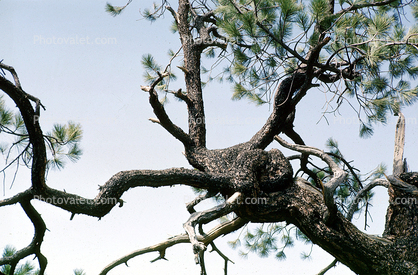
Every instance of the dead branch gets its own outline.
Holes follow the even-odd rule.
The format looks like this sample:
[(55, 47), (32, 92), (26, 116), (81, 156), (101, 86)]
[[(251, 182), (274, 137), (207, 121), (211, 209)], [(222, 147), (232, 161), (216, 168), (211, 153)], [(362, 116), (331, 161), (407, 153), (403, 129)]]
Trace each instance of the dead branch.
[(211, 242), (210, 244), (212, 248), (213, 249), (209, 252), (211, 252), (215, 251), (216, 252), (223, 258), (225, 263), (224, 264), (224, 275), (227, 275), (227, 272), (228, 262), (230, 262), (234, 264), (236, 264), (231, 260), (224, 254), (215, 246), (214, 242)]
[(362, 189), (358, 192), (349, 208), (346, 218), (350, 221), (351, 221), (355, 211), (356, 211), (358, 206), (359, 200), (367, 194), (367, 192), (377, 186), (382, 186), (388, 188), (389, 184), (389, 182), (385, 179), (376, 179), (367, 185)]
[(334, 259), (330, 264), (320, 271), (317, 275), (323, 275), (338, 263), (338, 260), (336, 259)]
[(399, 118), (396, 125), (395, 140), (394, 156), (393, 163), (393, 174), (394, 176), (398, 176), (403, 172), (404, 172), (403, 162), (403, 158), (405, 139), (405, 118), (403, 114), (399, 112)]
[[(99, 275), (104, 275), (117, 266), (122, 264), (126, 264), (129, 260), (137, 256), (148, 253), (153, 252), (157, 252), (164, 251), (168, 248), (177, 244), (182, 243), (190, 243), (190, 240), (188, 234), (181, 234), (168, 239), (158, 244), (144, 248), (134, 251), (127, 255), (121, 258), (116, 260), (107, 266), (101, 271)], [(236, 218), (231, 221), (225, 222), (215, 227), (211, 230), (204, 236), (198, 235), (197, 238), (200, 242), (207, 245), (213, 241), (217, 238), (222, 235), (226, 235), (242, 227), (248, 222), (241, 218)]]
[(239, 206), (238, 202), (241, 197), (242, 196), (240, 192), (235, 192), (227, 201), (220, 205), (214, 207), (208, 210), (192, 213), (187, 222), (183, 226), (188, 234), (191, 243), (193, 247), (193, 251), (195, 255), (195, 260), (198, 265), (199, 253), (206, 250), (206, 245), (202, 242), (198, 240), (197, 235), (195, 231), (195, 226), (199, 224), (205, 224), (210, 222), (225, 215), (230, 213)]
[(189, 213), (191, 214), (195, 212), (194, 206), (195, 206), (201, 202), (202, 201), (215, 196), (218, 192), (217, 191), (211, 192), (213, 191), (209, 191), (204, 194), (197, 197), (192, 201), (188, 203), (187, 203), (186, 207)]
[(123, 171), (118, 173), (113, 176), (101, 187), (98, 195), (92, 199), (85, 198), (74, 194), (46, 187), (44, 192), (40, 193), (32, 189), (29, 189), (10, 198), (4, 200), (0, 200), (0, 206), (15, 204), (29, 198), (34, 198), (53, 205), (68, 211), (74, 214), (84, 214), (96, 217), (102, 217), (108, 213), (117, 203), (121, 203), (121, 197), (124, 192), (131, 188), (140, 187), (159, 187), (179, 185), (186, 185), (201, 188), (221, 188), (228, 185), (229, 179), (220, 175), (215, 175), (194, 170), (182, 168), (172, 168), (158, 171), (150, 170), (143, 170)]
[(300, 152), (309, 154), (314, 155), (318, 157), (327, 163), (333, 173), (332, 178), (324, 184), (323, 193), (324, 200), (326, 205), (328, 209), (324, 216), (324, 220), (327, 224), (332, 223), (338, 210), (335, 204), (333, 196), (335, 189), (346, 179), (347, 173), (338, 166), (328, 154), (323, 151), (316, 148), (302, 145), (291, 144), (282, 139), (278, 136), (275, 136), (275, 140), (279, 142), (283, 147)]

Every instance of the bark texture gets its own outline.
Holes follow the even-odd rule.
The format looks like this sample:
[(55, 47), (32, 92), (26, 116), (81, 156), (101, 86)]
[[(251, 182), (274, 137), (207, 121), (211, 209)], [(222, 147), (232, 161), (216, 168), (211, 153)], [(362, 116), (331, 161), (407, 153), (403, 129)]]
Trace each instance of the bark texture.
[[(188, 131), (184, 131), (173, 123), (160, 102), (155, 87), (169, 75), (168, 71), (160, 72), (152, 85), (140, 87), (149, 94), (150, 104), (158, 119), (153, 119), (184, 145), (186, 158), (194, 169), (174, 168), (157, 171), (145, 170), (122, 171), (111, 177), (100, 189), (98, 195), (86, 204), (87, 198), (53, 189), (47, 186), (45, 179), (47, 158), (44, 137), (38, 121), (40, 101), (23, 91), (14, 69), (1, 63), (0, 67), (13, 73), (15, 84), (0, 75), (0, 87), (16, 104), (24, 120), (33, 154), (31, 188), (13, 197), (0, 201), (0, 207), (19, 203), (35, 227), (35, 237), (28, 246), (10, 257), (0, 259), (0, 265), (9, 264), (15, 267), (20, 260), (33, 253), (38, 259), (41, 270), (40, 274), (44, 274), (47, 262), (40, 250), (46, 226), (41, 217), (29, 202), (33, 199), (40, 199), (75, 214), (83, 214), (98, 217), (104, 216), (116, 205), (123, 206), (122, 195), (131, 188), (185, 185), (204, 189), (208, 192), (187, 205), (191, 217), (183, 224), (187, 234), (182, 234), (157, 245), (135, 251), (107, 266), (100, 274), (105, 274), (116, 266), (138, 255), (150, 252), (158, 252), (160, 256), (156, 260), (165, 258), (165, 249), (177, 243), (191, 242), (196, 261), (205, 273), (203, 254), (209, 244), (215, 247), (213, 242), (218, 236), (232, 232), (250, 222), (256, 223), (285, 222), (296, 225), (306, 236), (356, 273), (367, 275), (388, 274), (395, 275), (418, 275), (418, 173), (406, 172), (403, 164), (404, 120), (399, 121), (395, 147), (394, 174), (364, 187), (356, 198), (363, 196), (376, 185), (388, 186), (390, 205), (387, 211), (385, 231), (381, 237), (372, 236), (362, 232), (350, 222), (355, 206), (350, 207), (348, 219), (337, 209), (334, 200), (334, 191), (346, 178), (346, 174), (328, 154), (316, 148), (306, 146), (301, 137), (292, 129), (296, 106), (313, 85), (314, 78), (326, 83), (332, 83), (342, 79), (349, 81), (359, 76), (360, 71), (356, 71), (356, 63), (364, 57), (334, 65), (329, 62), (320, 63), (319, 56), (322, 49), (329, 43), (330, 38), (319, 21), (314, 29), (317, 39), (304, 57), (284, 43), (256, 18), (259, 31), (280, 45), (299, 62), (298, 67), (281, 80), (275, 93), (271, 115), (249, 141), (226, 148), (212, 150), (206, 149), (206, 131), (200, 67), (202, 52), (208, 47), (216, 46), (225, 50), (227, 46), (217, 31), (216, 20), (213, 11), (203, 13), (204, 7), (194, 8), (189, 0), (179, 0), (178, 10), (167, 7), (176, 21), (181, 42), (184, 61), (183, 71), (186, 91), (177, 95), (186, 103), (188, 112)], [(295, 177), (289, 161), (279, 149), (265, 150), (275, 139), (290, 149), (300, 152), (301, 168), (316, 181), (317, 187), (312, 186), (305, 180)], [(324, 183), (307, 170), (306, 164), (309, 156), (319, 157), (328, 165), (330, 178)], [(220, 193), (226, 201), (211, 209), (196, 212), (193, 208), (198, 202)], [(239, 218), (214, 228), (206, 234), (201, 226), (233, 211)], [(358, 5), (339, 11), (336, 15), (340, 16), (342, 12), (355, 12), (359, 9), (391, 4), (395, 0), (387, 0)], [(289, 135), (297, 144), (289, 145), (276, 136), (282, 133)], [(334, 1), (330, 0), (328, 14), (334, 15)], [(243, 13), (242, 7), (232, 1), (238, 13)], [(247, 199), (264, 199), (256, 203), (249, 203)], [(219, 255), (228, 262), (227, 258), (218, 250)], [(36, 109), (31, 105), (36, 102)]]

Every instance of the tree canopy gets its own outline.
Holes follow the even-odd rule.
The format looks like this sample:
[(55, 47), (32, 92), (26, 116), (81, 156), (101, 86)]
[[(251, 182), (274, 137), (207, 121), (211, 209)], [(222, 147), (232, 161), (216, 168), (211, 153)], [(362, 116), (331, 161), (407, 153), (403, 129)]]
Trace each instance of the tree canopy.
[[(201, 274), (206, 274), (205, 253), (209, 245), (225, 261), (224, 274), (230, 261), (213, 243), (218, 237), (235, 231), (251, 223), (261, 224), (254, 231), (248, 230), (242, 238), (249, 250), (264, 256), (273, 253), (280, 259), (285, 258), (284, 248), (292, 245), (291, 228), (295, 230), (296, 238), (311, 242), (323, 248), (336, 259), (324, 272), (339, 261), (358, 274), (414, 274), (418, 272), (417, 230), (414, 222), (418, 213), (416, 205), (404, 198), (417, 199), (418, 193), (417, 174), (409, 170), (404, 158), (405, 122), (402, 110), (416, 101), (418, 90), (413, 83), (417, 76), (418, 32), (418, 5), (413, 1), (387, 0), (338, 1), (330, 0), (193, 1), (181, 0), (172, 5), (166, 1), (142, 12), (143, 17), (153, 22), (166, 15), (173, 17), (172, 32), (180, 38), (181, 46), (177, 49), (170, 49), (165, 66), (159, 65), (151, 53), (142, 55), (142, 64), (145, 69), (143, 91), (149, 95), (149, 103), (156, 117), (149, 119), (163, 128), (184, 146), (184, 155), (192, 168), (171, 168), (160, 170), (127, 170), (116, 173), (100, 187), (94, 200), (53, 188), (46, 181), (50, 168), (63, 168), (65, 158), (75, 162), (80, 156), (81, 127), (78, 123), (55, 124), (50, 132), (43, 133), (39, 119), (45, 109), (40, 99), (24, 90), (15, 68), (1, 61), (0, 89), (13, 100), (19, 110), (16, 114), (9, 110), (2, 101), (0, 105), (0, 130), (9, 136), (1, 149), (6, 160), (5, 172), (13, 166), (25, 165), (31, 172), (31, 188), (0, 201), (0, 207), (19, 203), (35, 228), (34, 238), (27, 247), (0, 259), (0, 265), (10, 264), (12, 275), (20, 260), (34, 254), (39, 261), (40, 275), (45, 273), (48, 258), (41, 251), (46, 225), (31, 200), (40, 200), (70, 212), (72, 219), (77, 213), (100, 218), (111, 212), (115, 205), (124, 206), (122, 195), (131, 188), (182, 185), (193, 187), (198, 197), (186, 205), (190, 215), (183, 225), (186, 232), (158, 244), (134, 251), (104, 267), (100, 274), (106, 274), (114, 268), (141, 254), (158, 251), (159, 255), (154, 261), (165, 259), (167, 249), (179, 243), (191, 243), (195, 261), (201, 267)], [(399, 116), (396, 132), (393, 172), (388, 172), (383, 165), (368, 174), (363, 173), (340, 151), (337, 140), (329, 139), (327, 143), (328, 151), (309, 146), (295, 129), (296, 110), (309, 94), (320, 94), (326, 94), (324, 117), (338, 114), (342, 106), (350, 106), (358, 119), (360, 137), (370, 137), (376, 124), (386, 124), (390, 115)], [(270, 105), (271, 115), (247, 141), (226, 148), (208, 149), (204, 95), (204, 87), (214, 80), (232, 83), (232, 99), (248, 99), (256, 104)], [(387, 210), (385, 230), (379, 237), (365, 234), (350, 222), (355, 212), (369, 212), (372, 189), (380, 185), (388, 189), (390, 205)], [(187, 130), (179, 126), (166, 109), (171, 97), (183, 102), (188, 115)], [(121, 15), (134, 4), (130, 1), (123, 6), (106, 5), (106, 10), (113, 16)], [(195, 206), (211, 197), (218, 203), (212, 208), (196, 212)], [(221, 218), (222, 222), (209, 230), (203, 229), (204, 225)], [(297, 155), (284, 155), (285, 148), (294, 151)], [(283, 245), (277, 245), (279, 236)], [(240, 244), (238, 238), (232, 245)]]

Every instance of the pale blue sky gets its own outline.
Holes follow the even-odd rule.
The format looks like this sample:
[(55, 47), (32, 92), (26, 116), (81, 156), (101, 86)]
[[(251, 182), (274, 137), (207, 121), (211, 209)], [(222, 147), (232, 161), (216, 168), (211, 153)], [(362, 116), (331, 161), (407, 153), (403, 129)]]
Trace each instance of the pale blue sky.
[[(84, 153), (80, 161), (75, 164), (69, 163), (63, 171), (51, 171), (47, 180), (50, 186), (92, 198), (98, 193), (97, 188), (118, 171), (133, 169), (158, 169), (189, 166), (182, 154), (182, 146), (158, 125), (150, 123), (147, 118), (154, 117), (146, 94), (139, 89), (143, 84), (141, 58), (143, 54), (152, 53), (160, 64), (165, 65), (168, 60), (167, 51), (179, 45), (178, 36), (169, 32), (170, 16), (151, 24), (141, 19), (138, 9), (151, 6), (151, 1), (135, 1), (120, 16), (113, 18), (104, 11), (105, 1), (22, 1), (0, 0), (0, 60), (16, 68), (25, 91), (41, 99), (47, 109), (41, 115), (41, 125), (46, 133), (54, 123), (64, 123), (70, 120), (82, 123), (84, 135), (81, 145)], [(130, 190), (121, 197), (127, 202), (123, 207), (114, 209), (100, 221), (95, 218), (78, 215), (70, 222), (70, 213), (41, 202), (33, 202), (48, 226), (42, 250), (49, 260), (47, 275), (72, 274), (73, 268), (83, 268), (88, 275), (96, 274), (111, 261), (136, 249), (154, 244), (176, 234), (184, 232), (182, 225), (189, 217), (184, 204), (193, 199), (193, 193), (186, 187), (153, 189), (145, 188)], [(308, 145), (323, 148), (328, 137), (334, 137), (348, 160), (355, 160), (355, 166), (367, 173), (383, 161), (391, 169), (394, 129), (397, 118), (391, 118), (387, 126), (377, 127), (375, 135), (369, 139), (360, 139), (354, 112), (344, 106), (339, 117), (328, 116), (329, 126), (321, 116), (327, 96), (320, 89), (311, 91), (298, 107), (295, 126)], [(257, 107), (245, 101), (231, 101), (230, 87), (226, 84), (210, 84), (205, 89), (205, 107), (208, 124), (208, 147), (221, 148), (248, 140), (261, 126), (269, 114), (268, 106)], [(247, 259), (241, 259), (237, 251), (228, 247), (225, 242), (237, 238), (236, 234), (218, 239), (216, 243), (237, 264), (228, 266), (231, 274), (315, 274), (332, 261), (332, 257), (315, 248), (310, 261), (303, 261), (298, 257), (301, 251), (309, 251), (310, 247), (299, 245), (286, 251), (289, 259), (280, 263), (272, 258), (262, 259), (252, 253)], [(149, 264), (158, 254), (143, 255), (128, 262), (130, 267), (121, 266), (109, 274), (199, 274), (199, 267), (195, 265), (190, 245), (181, 245), (168, 250), (166, 256), (169, 260)], [(27, 245), (32, 238), (33, 228), (21, 209), (13, 206), (0, 209), (0, 218), (3, 222), (0, 231), (0, 248), (11, 243), (19, 249)], [(415, 155), (417, 147), (412, 138), (417, 135), (417, 108), (410, 108), (404, 112), (407, 119), (406, 156), (412, 169), (418, 167), (418, 160)], [(372, 203), (373, 223), (368, 232), (378, 235), (382, 232), (387, 201), (386, 191), (381, 189)], [(186, 127), (187, 118), (185, 105), (171, 98), (166, 111), (179, 126)], [(9, 197), (30, 186), (28, 174), (23, 168), (11, 191), (9, 188), (13, 171), (6, 177), (6, 190), (0, 189)], [(224, 262), (214, 253), (207, 253), (208, 274), (221, 274)], [(353, 274), (341, 266), (326, 274)], [(358, 226), (362, 228), (362, 217), (356, 217)], [(87, 39), (93, 44), (81, 44), (80, 39)], [(181, 81), (172, 87), (183, 87)], [(125, 1), (117, 2), (111, 4), (123, 5)], [(71, 44), (76, 39), (79, 44)]]

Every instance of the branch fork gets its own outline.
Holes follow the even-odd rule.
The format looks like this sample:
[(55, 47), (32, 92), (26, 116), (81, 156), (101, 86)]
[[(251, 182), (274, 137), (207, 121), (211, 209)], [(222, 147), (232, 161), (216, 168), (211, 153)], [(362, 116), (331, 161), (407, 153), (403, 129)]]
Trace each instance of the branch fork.
[(323, 151), (313, 147), (302, 145), (295, 144), (291, 144), (287, 142), (278, 136), (275, 136), (275, 140), (279, 142), (283, 147), (306, 154), (313, 155), (318, 157), (328, 164), (333, 174), (332, 178), (330, 180), (323, 184), (323, 196), (326, 207), (327, 205), (327, 210), (324, 214), (324, 222), (331, 225), (338, 211), (334, 199), (333, 194), (337, 187), (345, 181), (347, 174), (344, 170), (340, 168), (328, 154)]
[(195, 255), (195, 260), (197, 265), (199, 262), (199, 254), (206, 250), (206, 246), (203, 242), (199, 241), (195, 229), (196, 225), (200, 225), (208, 223), (227, 214), (228, 214), (235, 210), (238, 206), (237, 202), (239, 201), (242, 195), (240, 192), (235, 192), (227, 201), (220, 205), (214, 207), (208, 210), (197, 212), (192, 213), (188, 220), (183, 226), (187, 233), (189, 237), (191, 243), (193, 247), (193, 252)]

